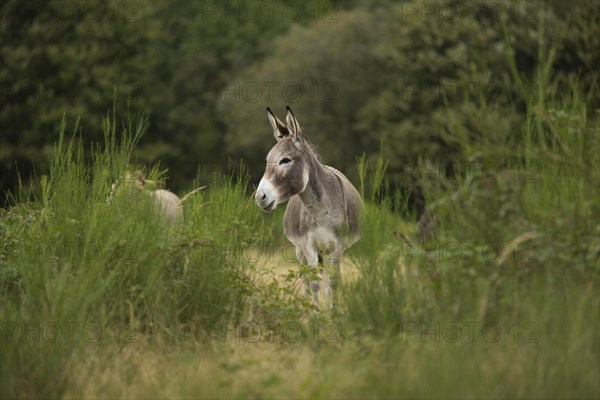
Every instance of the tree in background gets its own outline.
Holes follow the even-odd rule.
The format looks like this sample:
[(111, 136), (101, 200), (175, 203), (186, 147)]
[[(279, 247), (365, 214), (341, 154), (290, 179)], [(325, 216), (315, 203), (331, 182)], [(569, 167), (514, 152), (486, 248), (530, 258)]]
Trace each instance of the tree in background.
[[(263, 96), (257, 104), (230, 102), (222, 106), (227, 129), (228, 150), (259, 164), (270, 145), (263, 105), (291, 104), (310, 138), (325, 154), (326, 161), (345, 171), (353, 171), (355, 156), (365, 152), (373, 157), (381, 154), (390, 161), (390, 171), (400, 186), (411, 186), (414, 169), (420, 164), (431, 162), (442, 166), (441, 175), (449, 172), (443, 166), (464, 161), (476, 162), (481, 154), (470, 153), (457, 144), (464, 138), (484, 144), (487, 152), (494, 153), (500, 167), (510, 162), (510, 156), (520, 145), (522, 127), (525, 122), (526, 103), (537, 100), (537, 90), (533, 85), (539, 52), (556, 52), (555, 62), (566, 86), (575, 84), (574, 75), (589, 89), (591, 104), (597, 104), (598, 93), (597, 74), (592, 68), (597, 41), (594, 33), (600, 25), (593, 17), (599, 10), (590, 2), (577, 2), (567, 9), (558, 3), (546, 6), (533, 2), (503, 2), (482, 3), (441, 1), (437, 2), (390, 2), (370, 4), (339, 13), (337, 23), (296, 27), (275, 40), (266, 59), (243, 72), (239, 79), (249, 86), (256, 82), (279, 82), (274, 99)], [(538, 49), (538, 35), (547, 36), (545, 49)], [(299, 87), (300, 97), (281, 89), (286, 87)], [(516, 54), (508, 58), (507, 39)], [(522, 82), (516, 82), (515, 68), (520, 72)]]
[[(271, 39), (283, 33), (293, 24), (308, 24), (320, 10), (328, 7), (328, 1), (293, 5), (298, 14), (266, 13), (268, 1), (222, 3), (211, 1), (174, 1), (170, 2), (91, 0), (72, 2), (65, 0), (43, 0), (27, 2), (9, 0), (1, 4), (2, 22), (0, 34), (2, 105), (0, 111), (1, 142), (0, 159), (3, 170), (0, 187), (3, 192), (16, 186), (16, 165), (25, 177), (35, 168), (42, 171), (63, 114), (72, 120), (81, 117), (83, 140), (99, 142), (101, 129), (101, 120), (114, 105), (123, 114), (128, 108), (150, 114), (150, 129), (136, 156), (142, 164), (161, 159), (162, 166), (171, 169), (169, 185), (177, 190), (190, 187), (200, 164), (218, 163), (229, 158), (222, 150), (224, 128), (215, 111), (219, 101), (219, 94), (233, 76), (263, 57)], [(280, 2), (280, 8), (291, 2)]]
[[(565, 3), (511, 2), (361, 2), (177, 1), (164, 2), (95, 0), (72, 2), (64, 0), (6, 1), (1, 4), (0, 80), (2, 91), (0, 114), (2, 175), (0, 185), (3, 191), (16, 185), (15, 162), (26, 177), (35, 162), (41, 169), (64, 112), (70, 120), (81, 117), (84, 141), (100, 140), (101, 119), (114, 104), (123, 114), (128, 108), (150, 114), (150, 129), (135, 156), (142, 164), (160, 160), (162, 167), (170, 170), (169, 186), (177, 191), (190, 187), (202, 165), (214, 170), (242, 156), (257, 175), (262, 171), (264, 154), (271, 145), (264, 109), (266, 105), (282, 111), (285, 105), (291, 105), (309, 137), (324, 154), (324, 160), (352, 174), (356, 154), (383, 154), (390, 162), (390, 171), (400, 185), (412, 185), (406, 169), (426, 160), (442, 164), (478, 158), (455, 143), (461, 138), (487, 142), (490, 153), (503, 148), (497, 158), (501, 161), (509, 149), (518, 147), (528, 101), (535, 101), (536, 89), (527, 83), (542, 71), (535, 69), (541, 53), (553, 53), (553, 91), (558, 94), (569, 85), (578, 84), (587, 92), (591, 113), (598, 104), (598, 76), (593, 67), (599, 63), (599, 9), (592, 0)], [(514, 53), (507, 58), (507, 42)]]
[[(150, 103), (142, 96), (139, 83), (148, 79), (142, 53), (149, 45), (152, 38), (139, 32), (151, 31), (143, 16), (144, 10), (129, 3), (129, 7), (105, 0), (90, 2), (71, 2), (41, 0), (29, 2), (11, 1), (2, 3), (2, 15), (0, 57), (2, 64), (0, 71), (2, 94), (2, 105), (0, 111), (0, 125), (2, 133), (2, 148), (0, 156), (4, 172), (11, 169), (17, 164), (26, 178), (34, 163), (41, 169), (51, 145), (57, 138), (59, 124), (64, 113), (71, 119), (81, 117), (86, 139), (97, 142), (100, 136), (101, 120), (110, 108), (114, 95), (117, 107), (124, 107), (127, 98), (135, 99), (135, 108), (150, 112)], [(6, 189), (15, 185), (16, 173), (3, 173), (1, 187)]]

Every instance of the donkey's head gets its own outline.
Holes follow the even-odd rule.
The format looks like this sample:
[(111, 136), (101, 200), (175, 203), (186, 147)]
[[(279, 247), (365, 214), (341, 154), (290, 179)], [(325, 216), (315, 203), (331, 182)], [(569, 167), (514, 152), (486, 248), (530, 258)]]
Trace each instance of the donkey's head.
[(311, 162), (310, 157), (312, 153), (302, 134), (300, 126), (289, 107), (287, 107), (286, 126), (267, 107), (267, 115), (277, 142), (269, 152), (266, 159), (266, 169), (258, 187), (255, 197), (257, 203), (264, 211), (273, 211), (277, 205), (288, 201), (290, 197), (303, 191), (308, 184), (310, 167)]

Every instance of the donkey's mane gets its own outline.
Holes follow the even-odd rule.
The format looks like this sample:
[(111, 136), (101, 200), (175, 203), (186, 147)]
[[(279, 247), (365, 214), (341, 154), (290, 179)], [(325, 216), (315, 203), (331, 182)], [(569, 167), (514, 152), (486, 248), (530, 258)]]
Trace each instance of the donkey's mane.
[(321, 158), (319, 153), (315, 145), (312, 143), (304, 136), (304, 142), (308, 147), (311, 151), (315, 157), (318, 162), (321, 163)]

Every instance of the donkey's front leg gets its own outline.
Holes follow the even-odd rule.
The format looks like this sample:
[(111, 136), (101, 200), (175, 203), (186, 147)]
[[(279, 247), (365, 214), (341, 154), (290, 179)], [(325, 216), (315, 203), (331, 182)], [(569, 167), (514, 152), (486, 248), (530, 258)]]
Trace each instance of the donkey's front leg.
[(296, 252), (297, 258), (301, 265), (301, 274), (304, 287), (304, 294), (309, 299), (312, 293), (312, 300), (314, 305), (318, 307), (319, 303), (320, 279), (317, 274), (318, 270), (318, 255), (315, 249), (310, 246), (296, 246)]

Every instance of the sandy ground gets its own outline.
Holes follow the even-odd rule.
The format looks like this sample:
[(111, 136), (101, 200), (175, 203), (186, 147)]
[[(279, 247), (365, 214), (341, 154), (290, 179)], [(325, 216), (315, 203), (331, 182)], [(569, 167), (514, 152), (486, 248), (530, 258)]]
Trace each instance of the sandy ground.
[[(261, 275), (263, 279), (268, 280), (272, 279), (273, 275), (282, 284), (288, 284), (284, 278), (290, 270), (296, 272), (300, 266), (299, 262), (296, 260), (295, 255), (290, 254), (282, 250), (269, 253), (262, 253), (256, 264), (264, 275)], [(343, 282), (349, 282), (358, 278), (359, 272), (356, 266), (349, 257), (344, 256), (340, 264), (341, 275)], [(302, 282), (298, 279), (293, 282), (294, 286), (298, 289), (302, 289)], [(272, 274), (268, 273), (272, 270)]]

